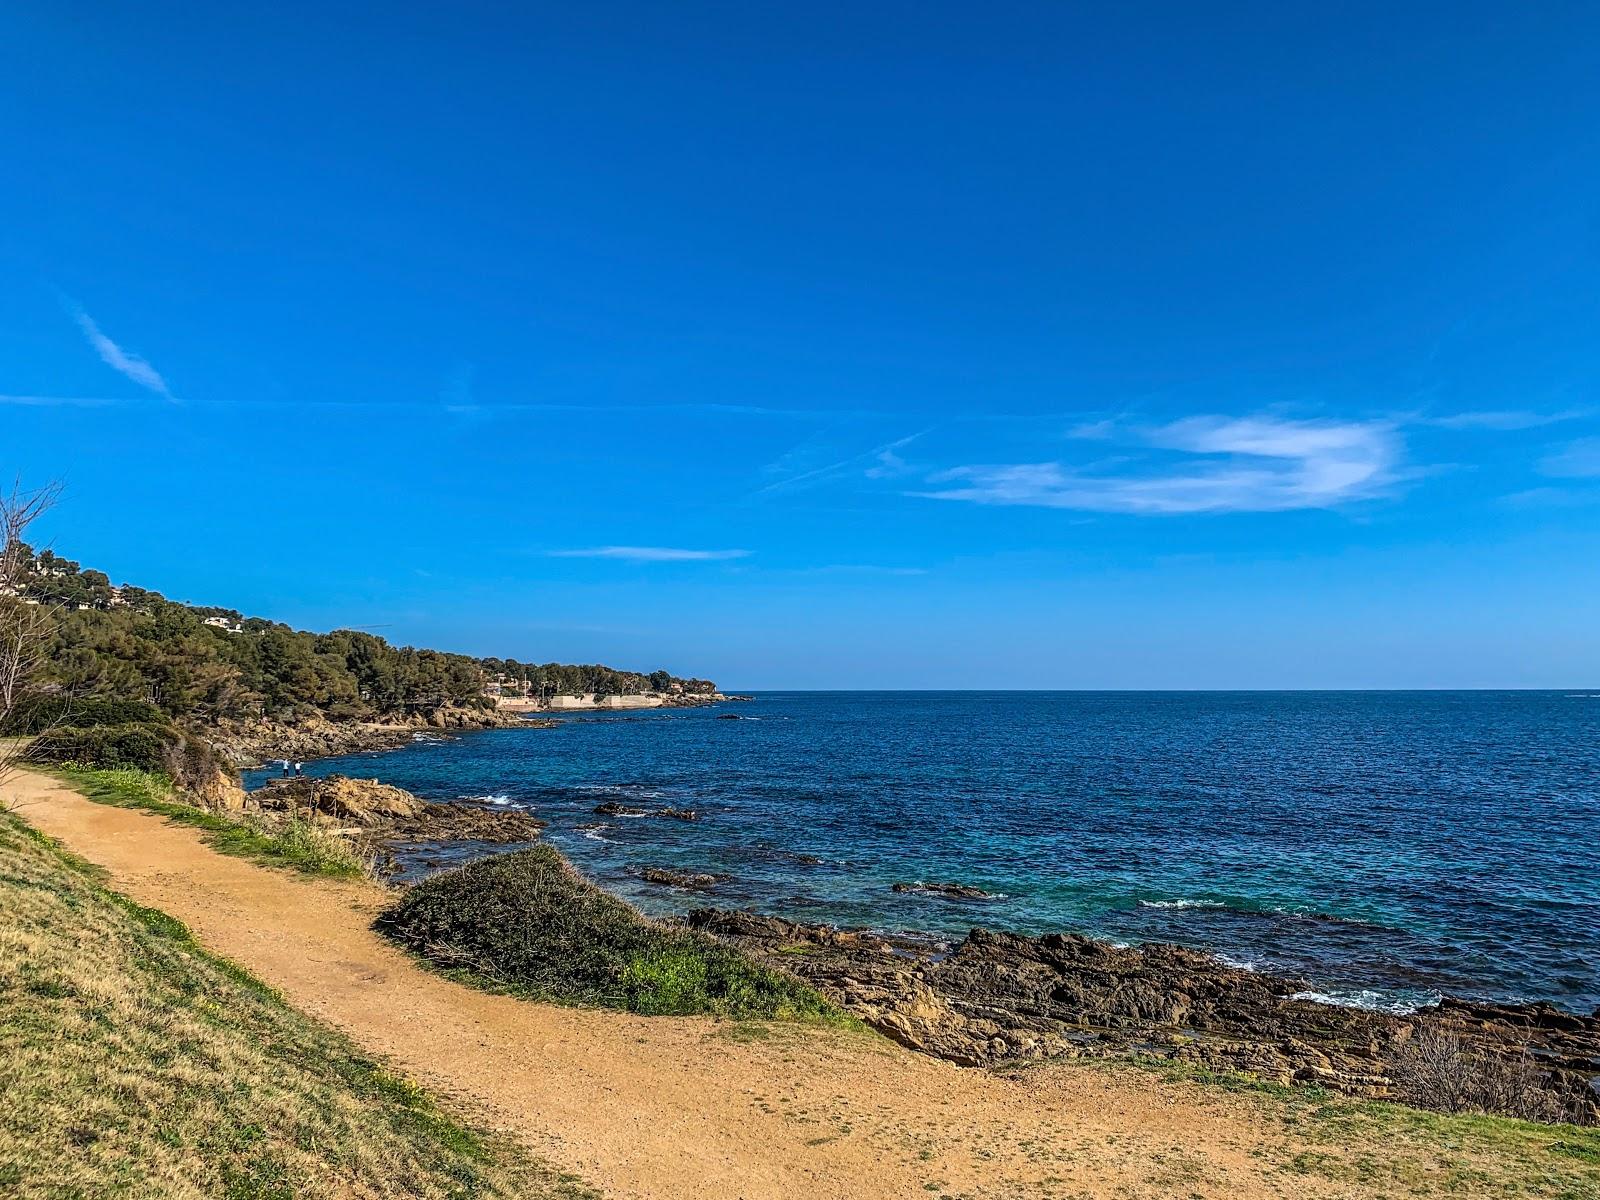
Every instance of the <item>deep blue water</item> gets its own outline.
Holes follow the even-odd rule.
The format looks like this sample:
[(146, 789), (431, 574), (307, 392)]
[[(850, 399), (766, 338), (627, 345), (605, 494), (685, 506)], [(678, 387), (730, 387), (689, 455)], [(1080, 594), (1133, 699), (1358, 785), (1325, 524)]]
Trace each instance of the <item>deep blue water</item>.
[[(816, 921), (960, 936), (974, 924), (1033, 932), (1069, 929), (1127, 942), (1166, 940), (1208, 949), (1229, 961), (1307, 976), (1315, 990), (1349, 1002), (1418, 1003), (1439, 992), (1495, 1000), (1548, 1000), (1585, 1013), (1600, 1004), (1600, 694), (1590, 693), (770, 693), (719, 708), (571, 716), (558, 729), (493, 731), (308, 765), (308, 772), (372, 775), (435, 799), (497, 795), (548, 820), (547, 838), (599, 883), (656, 913), (712, 902)], [(732, 875), (709, 900), (644, 883), (628, 873), (649, 864)], [(1004, 896), (980, 904), (891, 892), (894, 881), (959, 880)], [(595, 816), (593, 807), (605, 801), (698, 809), (700, 821)]]

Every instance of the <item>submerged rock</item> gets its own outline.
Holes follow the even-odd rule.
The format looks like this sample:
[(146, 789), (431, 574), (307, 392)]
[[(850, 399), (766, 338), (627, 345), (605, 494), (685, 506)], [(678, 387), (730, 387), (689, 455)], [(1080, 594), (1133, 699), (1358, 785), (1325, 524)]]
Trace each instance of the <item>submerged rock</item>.
[(961, 900), (990, 900), (1003, 898), (996, 894), (987, 892), (975, 886), (948, 882), (895, 882), (892, 887), (893, 892), (903, 894), (921, 894)]
[(668, 807), (652, 809), (624, 804), (614, 801), (608, 801), (594, 807), (593, 812), (599, 815), (641, 817), (659, 817), (690, 821), (699, 820), (698, 811)]
[(729, 876), (722, 874), (689, 872), (665, 868), (645, 867), (637, 872), (638, 877), (648, 882), (671, 887), (689, 890), (705, 890), (727, 880)]
[(1170, 945), (1123, 947), (1072, 934), (1029, 937), (976, 928), (949, 953), (901, 939), (738, 912), (699, 908), (685, 918), (692, 927), (732, 940), (770, 964), (791, 971), (902, 1045), (961, 1064), (977, 1066), (1056, 1056), (1155, 1055), (1282, 1082), (1314, 1083), (1356, 1096), (1389, 1098), (1441, 1109), (1478, 1108), (1534, 1118), (1600, 1123), (1600, 1098), (1589, 1085), (1600, 1070), (1600, 1013), (1586, 1017), (1544, 1005), (1486, 1005), (1451, 999), (1408, 1016), (1328, 1005), (1300, 997), (1311, 985), (1225, 965), (1205, 953)]

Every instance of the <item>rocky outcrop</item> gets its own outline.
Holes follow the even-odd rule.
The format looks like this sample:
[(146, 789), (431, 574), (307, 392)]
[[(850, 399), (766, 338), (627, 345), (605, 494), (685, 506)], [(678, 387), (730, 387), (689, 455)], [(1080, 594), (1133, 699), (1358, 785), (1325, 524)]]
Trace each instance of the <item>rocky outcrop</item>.
[(397, 818), (412, 818), (423, 810), (424, 802), (405, 790), (373, 779), (367, 780), (336, 775), (323, 778), (300, 776), (273, 780), (248, 796), (253, 805), (268, 811), (294, 811), (311, 818), (366, 825)]
[(246, 808), (247, 794), (239, 780), (233, 773), (218, 766), (208, 771), (199, 777), (188, 780), (184, 789), (201, 807), (224, 812), (237, 812)]
[(380, 845), (399, 843), (421, 844), (463, 841), (508, 844), (537, 841), (546, 823), (526, 812), (470, 802), (438, 803), (424, 801), (404, 789), (370, 780), (334, 775), (323, 778), (295, 777), (275, 780), (247, 796), (247, 803), (267, 813), (291, 813), (327, 825), (355, 826), (366, 843)]
[(530, 843), (539, 839), (546, 823), (526, 812), (464, 802), (446, 803), (424, 802), (420, 812), (383, 821), (374, 831), (379, 840), (385, 843), (425, 844), (468, 841), (490, 844)]
[(1543, 1005), (1493, 1006), (1452, 1000), (1411, 1015), (1396, 1015), (1303, 1000), (1310, 984), (1226, 966), (1206, 954), (1169, 944), (1126, 948), (1075, 935), (1023, 936), (977, 929), (949, 952), (897, 939), (712, 909), (690, 912), (689, 925), (734, 941), (767, 962), (793, 972), (897, 1042), (957, 1063), (976, 1066), (1055, 1056), (1155, 1056), (1251, 1074), (1277, 1082), (1315, 1083), (1357, 1096), (1396, 1098), (1429, 1107), (1480, 1108), (1548, 1119), (1600, 1122), (1600, 1012), (1588, 1018)]

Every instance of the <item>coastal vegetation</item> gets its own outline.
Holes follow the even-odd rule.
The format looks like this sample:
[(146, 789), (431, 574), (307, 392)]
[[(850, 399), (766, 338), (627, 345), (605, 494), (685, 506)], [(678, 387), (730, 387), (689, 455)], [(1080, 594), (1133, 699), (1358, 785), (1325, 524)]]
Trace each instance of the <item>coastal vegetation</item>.
[(475, 982), (538, 1000), (612, 1008), (650, 1015), (712, 1014), (737, 1019), (843, 1020), (838, 1010), (813, 989), (780, 971), (757, 964), (737, 949), (688, 928), (654, 922), (587, 882), (555, 850), (541, 846), (477, 861), (458, 870), (438, 874), (408, 890), (377, 924), (381, 930), (439, 967)]
[(678, 678), (665, 671), (643, 674), (598, 665), (534, 664), (391, 645), (380, 636), (356, 630), (311, 633), (221, 607), (184, 604), (132, 585), (113, 586), (107, 576), (45, 550), (36, 554), (25, 544), (19, 551), (16, 589), (21, 598), (57, 612), (45, 681), (70, 697), (147, 702), (169, 718), (292, 717), (318, 713), (333, 719), (356, 720), (447, 705), (485, 705), (484, 683), (498, 675), (546, 693), (636, 694), (653, 690), (714, 691), (711, 681)]
[(486, 1197), (577, 1200), (590, 1192), (531, 1159), (516, 1146), (469, 1128), (415, 1087), (231, 963), (205, 952), (178, 921), (105, 889), (97, 874), (7, 813), (0, 816), (0, 1024), (6, 1046), (0, 1069), (0, 1193), (21, 1198), (110, 1196), (179, 1198), (219, 1196), (248, 1200), (351, 1196)]

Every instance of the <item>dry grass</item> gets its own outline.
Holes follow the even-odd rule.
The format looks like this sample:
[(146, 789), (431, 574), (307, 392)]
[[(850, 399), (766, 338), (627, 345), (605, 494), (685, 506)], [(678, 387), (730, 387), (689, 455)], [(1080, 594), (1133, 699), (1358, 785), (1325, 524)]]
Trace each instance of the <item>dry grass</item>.
[(340, 1035), (288, 1007), (275, 993), (234, 966), (203, 951), (179, 922), (103, 889), (91, 868), (72, 860), (13, 816), (0, 814), (0, 1147), (0, 1194), (19, 1197), (297, 1198), (302, 1197), (580, 1197), (590, 1193), (532, 1162), (520, 1150), (469, 1130), (444, 1113), (425, 1094), (361, 1054)]
[[(1015, 1064), (995, 1071), (1025, 1082), (1055, 1070), (1154, 1074), (1174, 1085), (1197, 1084), (1217, 1103), (1228, 1092), (1237, 1104), (1255, 1111), (1263, 1126), (1250, 1154), (1282, 1182), (1284, 1196), (1327, 1195), (1327, 1184), (1341, 1200), (1394, 1200), (1429, 1197), (1481, 1200), (1600, 1200), (1600, 1129), (1472, 1113), (1438, 1113), (1391, 1102), (1341, 1097), (1318, 1088), (1272, 1084), (1245, 1075), (1219, 1073), (1168, 1060), (1099, 1059), (1066, 1064)], [(1207, 1190), (1206, 1199), (1224, 1194)]]

